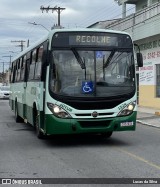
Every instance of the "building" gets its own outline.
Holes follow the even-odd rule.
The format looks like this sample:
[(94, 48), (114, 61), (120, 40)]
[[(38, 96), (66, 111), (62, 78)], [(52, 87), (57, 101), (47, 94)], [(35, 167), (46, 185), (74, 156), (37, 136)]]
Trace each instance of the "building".
[[(114, 21), (115, 22), (106, 22), (105, 26), (103, 25), (105, 29), (121, 30), (129, 33), (132, 37), (135, 43), (139, 45), (143, 55), (144, 63), (144, 67), (137, 69), (137, 74), (139, 85), (139, 105), (149, 107), (160, 109), (160, 0), (116, 0), (121, 7), (122, 5), (122, 18)], [(126, 4), (135, 4), (135, 8), (136, 12), (128, 16), (125, 15), (126, 9)], [(98, 22), (96, 26), (97, 27), (100, 22)]]

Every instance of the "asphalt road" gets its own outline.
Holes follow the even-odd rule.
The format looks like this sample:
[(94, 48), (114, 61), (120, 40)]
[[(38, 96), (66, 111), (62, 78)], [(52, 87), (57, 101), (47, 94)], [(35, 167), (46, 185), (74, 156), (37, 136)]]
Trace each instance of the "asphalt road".
[(26, 124), (20, 123), (15, 123), (14, 114), (10, 109), (7, 100), (0, 100), (0, 178), (27, 178), (25, 177), (34, 178), (44, 177), (51, 178), (126, 178), (160, 178), (160, 155), (159, 157), (160, 149), (160, 129), (139, 124), (138, 123), (136, 131), (130, 132), (115, 132), (110, 139), (102, 139), (96, 136), (71, 136), (51, 137), (45, 140), (38, 140), (32, 127)]

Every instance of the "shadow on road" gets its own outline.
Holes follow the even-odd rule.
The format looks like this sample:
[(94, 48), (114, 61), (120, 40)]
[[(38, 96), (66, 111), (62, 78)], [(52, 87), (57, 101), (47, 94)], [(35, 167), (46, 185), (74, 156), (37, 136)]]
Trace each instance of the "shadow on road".
[(120, 146), (118, 145), (124, 146), (128, 146), (130, 142), (122, 141), (120, 139), (113, 137), (108, 138), (104, 138), (99, 135), (83, 134), (80, 135), (57, 135), (46, 137), (48, 138), (44, 141), (47, 146), (52, 147), (64, 147), (85, 146)]
[[(130, 141), (126, 141), (126, 139), (123, 140), (123, 133), (130, 133), (128, 132), (113, 132), (112, 136), (110, 138), (106, 138), (100, 135), (90, 134), (84, 134), (64, 135), (57, 135), (47, 136), (45, 139), (41, 140), (36, 137), (35, 129), (29, 124), (19, 123), (14, 123), (6, 122), (6, 126), (14, 131), (19, 131), (17, 132), (22, 133), (25, 131), (29, 131), (25, 133), (30, 133), (29, 137), (32, 139), (32, 137), (37, 140), (35, 142), (39, 141), (41, 143), (45, 144), (45, 146), (53, 148), (56, 147), (75, 147), (80, 146), (78, 147), (87, 146), (99, 146), (97, 147), (104, 146), (129, 146), (134, 142)], [(13, 122), (15, 119), (14, 114), (12, 114), (10, 118), (11, 118)], [(120, 138), (119, 136), (120, 133)]]

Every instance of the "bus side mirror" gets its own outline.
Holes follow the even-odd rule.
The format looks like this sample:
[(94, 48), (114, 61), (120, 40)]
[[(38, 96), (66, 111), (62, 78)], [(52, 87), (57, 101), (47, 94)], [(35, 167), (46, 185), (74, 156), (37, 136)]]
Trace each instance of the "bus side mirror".
[(142, 53), (138, 52), (140, 53), (137, 53), (137, 63), (138, 67), (143, 67), (143, 58)]

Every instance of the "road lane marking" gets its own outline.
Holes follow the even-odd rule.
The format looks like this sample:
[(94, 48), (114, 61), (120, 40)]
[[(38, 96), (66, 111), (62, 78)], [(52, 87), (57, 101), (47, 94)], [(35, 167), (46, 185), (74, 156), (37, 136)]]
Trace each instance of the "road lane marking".
[(119, 150), (124, 153), (125, 153), (130, 156), (136, 159), (137, 160), (141, 161), (159, 170), (160, 170), (160, 165), (157, 165), (147, 160), (142, 157), (138, 156), (123, 149), (117, 148)]

